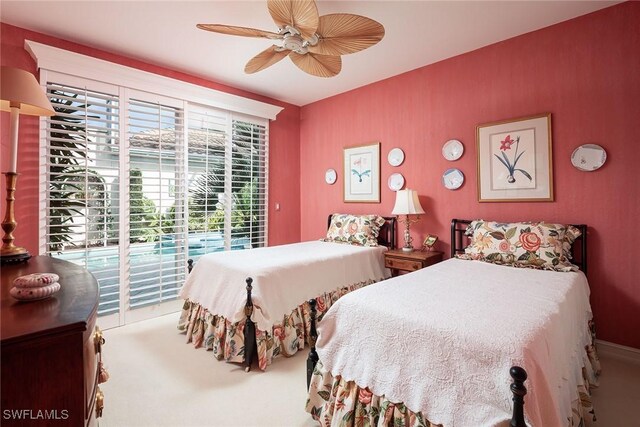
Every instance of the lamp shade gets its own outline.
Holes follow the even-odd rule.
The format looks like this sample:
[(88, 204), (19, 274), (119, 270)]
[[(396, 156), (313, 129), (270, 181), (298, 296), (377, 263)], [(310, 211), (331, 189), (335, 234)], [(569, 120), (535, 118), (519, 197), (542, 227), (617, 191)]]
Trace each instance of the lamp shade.
[(410, 189), (403, 190), (396, 191), (396, 198), (395, 205), (392, 212), (393, 215), (403, 215), (424, 214), (425, 212), (420, 204), (418, 196), (417, 191)]
[(0, 110), (5, 111), (11, 111), (11, 107), (17, 107), (19, 114), (33, 115), (38, 116), (53, 116), (55, 112), (50, 103), (46, 95), (33, 75), (26, 70), (10, 67), (1, 66), (0, 75)]

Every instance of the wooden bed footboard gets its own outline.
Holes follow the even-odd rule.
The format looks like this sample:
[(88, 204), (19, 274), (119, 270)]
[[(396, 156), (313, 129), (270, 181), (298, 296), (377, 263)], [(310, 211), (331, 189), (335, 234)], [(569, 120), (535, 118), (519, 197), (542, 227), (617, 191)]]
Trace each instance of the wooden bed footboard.
[[(512, 418), (509, 425), (511, 427), (527, 427), (524, 418), (524, 396), (528, 393), (524, 383), (527, 378), (527, 373), (522, 367), (514, 366), (510, 368), (509, 373), (512, 379), (512, 383), (510, 389), (513, 395), (512, 399), (513, 403)], [(312, 298), (309, 302), (310, 308), (310, 349), (307, 361), (307, 390), (309, 390), (311, 379), (316, 365), (319, 359), (316, 349), (317, 332), (316, 325), (317, 321), (316, 300)]]
[(253, 313), (252, 292), (252, 285), (253, 279), (249, 276), (246, 280), (247, 301), (244, 310), (246, 318), (244, 329), (245, 372), (250, 372), (252, 362), (257, 353), (257, 347), (255, 323), (250, 319)]
[(317, 315), (316, 306), (316, 299), (309, 299), (310, 313), (310, 320), (311, 318), (310, 327), (309, 341), (310, 349), (309, 354), (307, 360), (307, 390), (308, 390), (315, 367), (319, 359), (318, 355), (316, 351), (316, 341), (317, 337), (316, 322)]

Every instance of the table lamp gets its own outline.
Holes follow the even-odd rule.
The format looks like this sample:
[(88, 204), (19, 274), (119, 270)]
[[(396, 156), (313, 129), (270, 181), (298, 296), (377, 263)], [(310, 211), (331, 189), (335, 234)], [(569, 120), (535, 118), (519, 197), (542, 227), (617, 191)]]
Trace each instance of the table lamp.
[(0, 110), (10, 112), (10, 138), (11, 138), (9, 171), (4, 173), (6, 177), (6, 213), (1, 225), (4, 233), (0, 250), (0, 263), (4, 264), (21, 262), (28, 260), (31, 256), (26, 249), (14, 245), (15, 238), (13, 233), (17, 226), (15, 219), (14, 208), (16, 185), (18, 175), (17, 170), (19, 115), (22, 114), (38, 116), (51, 116), (56, 114), (45, 93), (33, 75), (25, 70), (2, 66), (0, 72)]
[[(404, 236), (405, 244), (401, 251), (408, 252), (413, 251), (412, 242), (413, 239), (410, 234), (410, 224), (419, 221), (419, 214), (423, 214), (425, 213), (419, 201), (417, 192), (415, 190), (405, 189), (396, 192), (396, 199), (392, 214), (400, 216), (404, 214), (404, 218), (398, 218), (398, 221), (404, 222), (405, 226)], [(410, 215), (416, 215), (416, 218), (410, 218)]]

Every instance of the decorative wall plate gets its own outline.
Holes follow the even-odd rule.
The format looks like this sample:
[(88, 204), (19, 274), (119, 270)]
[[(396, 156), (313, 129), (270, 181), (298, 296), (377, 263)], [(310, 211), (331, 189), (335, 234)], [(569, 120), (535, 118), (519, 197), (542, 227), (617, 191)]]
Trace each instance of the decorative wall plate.
[(454, 161), (460, 158), (464, 151), (464, 147), (462, 143), (458, 140), (453, 139), (446, 142), (443, 146), (442, 150), (442, 154), (444, 158), (450, 161)]
[(389, 177), (388, 182), (388, 187), (393, 191), (397, 191), (401, 190), (404, 185), (405, 181), (404, 176), (399, 173), (394, 173)]
[(331, 185), (335, 183), (337, 179), (337, 174), (335, 170), (333, 169), (327, 169), (325, 173), (325, 180), (327, 184)]
[(461, 187), (464, 182), (464, 175), (459, 169), (455, 168), (451, 168), (446, 170), (442, 176), (442, 183), (444, 187), (451, 190), (455, 190)]
[(394, 148), (388, 152), (388, 162), (390, 165), (395, 167), (400, 165), (403, 163), (405, 156), (403, 150), (399, 148)]
[(607, 156), (606, 151), (601, 146), (594, 144), (585, 144), (576, 148), (571, 155), (571, 162), (573, 166), (582, 171), (593, 171), (598, 169), (606, 163)]

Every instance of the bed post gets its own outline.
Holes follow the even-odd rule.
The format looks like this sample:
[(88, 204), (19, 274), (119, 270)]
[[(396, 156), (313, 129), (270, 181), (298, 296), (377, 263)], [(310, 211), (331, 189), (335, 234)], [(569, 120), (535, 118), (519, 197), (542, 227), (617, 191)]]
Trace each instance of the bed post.
[(310, 384), (313, 373), (316, 365), (319, 359), (315, 346), (317, 337), (316, 322), (316, 317), (317, 313), (316, 308), (316, 300), (314, 299), (309, 300), (310, 312), (310, 330), (309, 339), (310, 349), (309, 354), (307, 360), (307, 391), (309, 388)]
[(512, 377), (513, 381), (510, 387), (513, 397), (512, 399), (514, 404), (513, 409), (512, 418), (509, 425), (512, 427), (526, 427), (526, 424), (524, 420), (524, 397), (527, 393), (527, 390), (523, 383), (527, 378), (527, 374), (525, 370), (517, 365), (510, 368), (510, 376)]
[(245, 363), (245, 373), (250, 371), (252, 362), (257, 349), (256, 346), (256, 336), (255, 325), (251, 318), (253, 311), (253, 305), (251, 296), (253, 279), (249, 276), (246, 280), (247, 301), (244, 310), (246, 318), (244, 329), (244, 341)]
[(187, 265), (188, 273), (192, 273), (191, 272), (193, 268), (193, 261), (194, 263), (193, 259), (188, 259), (187, 261), (188, 267)]

